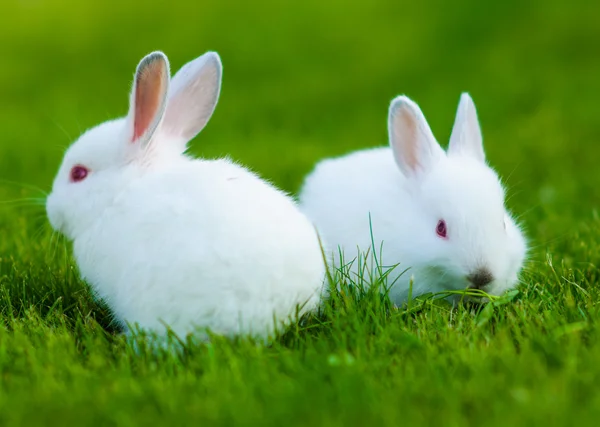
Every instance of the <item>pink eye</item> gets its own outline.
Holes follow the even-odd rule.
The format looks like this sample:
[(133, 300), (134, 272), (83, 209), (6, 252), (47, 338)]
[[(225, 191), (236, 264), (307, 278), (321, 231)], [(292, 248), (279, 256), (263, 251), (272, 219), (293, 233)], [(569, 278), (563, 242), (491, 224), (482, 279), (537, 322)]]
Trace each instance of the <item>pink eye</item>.
[(437, 225), (436, 230), (437, 235), (441, 238), (447, 238), (447, 229), (446, 224), (444, 220), (439, 220)]
[(87, 168), (83, 166), (79, 165), (75, 165), (71, 170), (70, 174), (70, 178), (72, 182), (79, 182), (85, 179), (87, 176), (89, 172)]

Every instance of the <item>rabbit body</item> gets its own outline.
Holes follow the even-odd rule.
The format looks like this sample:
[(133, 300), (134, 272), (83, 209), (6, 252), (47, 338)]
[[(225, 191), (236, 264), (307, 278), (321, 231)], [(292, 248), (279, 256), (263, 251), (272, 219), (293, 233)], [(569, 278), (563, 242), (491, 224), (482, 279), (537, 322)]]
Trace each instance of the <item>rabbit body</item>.
[(163, 321), (177, 333), (185, 335), (194, 326), (209, 327), (213, 332), (225, 334), (255, 333), (259, 331), (272, 331), (273, 318), (284, 319), (293, 314), (297, 304), (311, 309), (315, 306), (322, 277), (322, 261), (318, 244), (311, 226), (287, 197), (248, 171), (223, 159), (214, 161), (184, 161), (176, 168), (166, 168), (149, 173), (130, 171), (138, 177), (121, 189), (111, 205), (74, 239), (74, 253), (83, 278), (92, 284), (99, 297), (106, 301), (118, 319), (136, 322), (145, 328), (159, 330)]
[[(104, 123), (86, 132), (67, 152), (47, 202), (47, 210), (51, 224), (73, 241), (74, 254), (82, 276), (92, 287), (97, 296), (106, 302), (120, 323), (136, 324), (143, 329), (164, 333), (167, 326), (182, 337), (198, 328), (210, 328), (213, 332), (230, 336), (241, 334), (268, 337), (278, 325), (289, 323), (290, 319), (316, 307), (323, 282), (324, 267), (320, 245), (315, 229), (289, 196), (243, 167), (227, 159), (209, 160), (193, 159), (183, 154), (186, 142), (202, 128), (212, 113), (218, 94), (214, 87), (220, 80), (220, 63), (214, 54), (200, 58), (175, 76), (173, 86), (185, 89), (174, 94), (165, 88), (153, 94), (154, 87), (164, 85), (164, 70), (156, 70), (156, 61), (166, 61), (166, 57), (155, 53), (152, 61), (143, 60), (138, 69), (130, 113), (127, 118)], [(200, 117), (187, 133), (180, 133), (182, 123), (173, 123), (187, 114), (181, 103), (188, 105), (193, 113), (189, 119)], [(177, 107), (180, 114), (170, 114)]]
[(397, 304), (403, 304), (408, 298), (411, 279), (413, 295), (477, 287), (492, 295), (497, 295), (516, 285), (526, 252), (525, 239), (517, 224), (504, 207), (504, 190), (496, 174), (484, 161), (479, 127), (471, 99), (465, 94), (462, 98), (449, 149), (446, 154), (437, 143), (417, 105), (405, 97), (399, 97), (391, 104), (389, 123), (391, 147), (362, 150), (340, 157), (321, 161), (306, 179), (300, 195), (301, 208), (316, 225), (326, 245), (331, 260), (337, 267), (350, 264), (351, 280), (358, 281), (357, 277), (367, 280), (376, 272), (375, 255), (384, 272), (393, 267), (387, 279), (391, 299)]

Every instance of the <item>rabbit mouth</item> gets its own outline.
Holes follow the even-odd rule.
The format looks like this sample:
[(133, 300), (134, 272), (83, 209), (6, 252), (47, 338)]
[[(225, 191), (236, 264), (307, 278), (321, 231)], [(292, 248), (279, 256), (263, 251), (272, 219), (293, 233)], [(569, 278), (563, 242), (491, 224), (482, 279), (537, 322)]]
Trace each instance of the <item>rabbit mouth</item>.
[(55, 231), (63, 235), (68, 238), (70, 238), (70, 236), (65, 226), (65, 225), (64, 221), (60, 221), (55, 217), (48, 215), (48, 217), (50, 224), (54, 231)]
[(63, 214), (62, 216), (61, 210), (57, 207), (57, 203), (51, 194), (46, 201), (46, 212), (48, 220), (53, 230), (67, 237), (67, 238), (71, 238), (67, 225), (67, 220), (66, 222)]
[(53, 201), (54, 199), (51, 194), (46, 200), (46, 214), (49, 222), (52, 228), (56, 231), (62, 233), (62, 227), (63, 221), (60, 220), (60, 215), (57, 214), (57, 210), (54, 207), (54, 203)]

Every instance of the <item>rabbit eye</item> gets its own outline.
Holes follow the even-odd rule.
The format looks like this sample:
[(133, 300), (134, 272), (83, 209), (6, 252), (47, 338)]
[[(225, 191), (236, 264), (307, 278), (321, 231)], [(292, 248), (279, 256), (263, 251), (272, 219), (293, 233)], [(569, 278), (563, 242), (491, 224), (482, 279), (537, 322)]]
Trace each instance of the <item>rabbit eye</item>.
[(444, 220), (439, 220), (437, 224), (436, 231), (437, 235), (441, 238), (447, 238), (447, 229), (446, 224)]
[(70, 178), (72, 182), (79, 182), (83, 180), (88, 176), (89, 171), (86, 167), (79, 165), (75, 165), (71, 170), (70, 174)]

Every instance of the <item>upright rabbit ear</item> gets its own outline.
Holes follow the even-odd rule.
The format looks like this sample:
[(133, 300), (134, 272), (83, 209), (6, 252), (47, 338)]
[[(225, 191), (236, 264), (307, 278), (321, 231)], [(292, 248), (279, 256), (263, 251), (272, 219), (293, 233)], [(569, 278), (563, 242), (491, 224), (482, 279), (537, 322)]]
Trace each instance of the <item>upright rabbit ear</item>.
[(183, 66), (172, 79), (165, 119), (162, 126), (161, 130), (171, 137), (180, 140), (184, 145), (193, 138), (203, 129), (214, 112), (219, 96), (221, 83), (222, 67), (219, 55), (215, 52), (209, 52)]
[(130, 141), (144, 146), (151, 140), (159, 125), (164, 114), (169, 84), (169, 65), (167, 57), (161, 52), (153, 52), (142, 59), (137, 68), (130, 98), (130, 106), (127, 119)]
[(435, 139), (429, 126), (418, 105), (405, 96), (399, 96), (393, 100), (390, 106), (388, 122), (389, 140), (397, 165), (406, 177), (418, 177), (429, 171), (436, 162), (445, 154)]
[(474, 103), (468, 93), (463, 93), (461, 96), (454, 124), (451, 135), (448, 151), (448, 155), (467, 155), (475, 158), (485, 163), (485, 156), (483, 146), (482, 135)]

